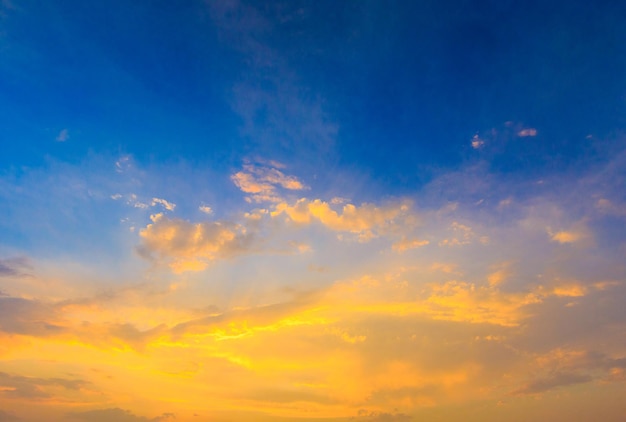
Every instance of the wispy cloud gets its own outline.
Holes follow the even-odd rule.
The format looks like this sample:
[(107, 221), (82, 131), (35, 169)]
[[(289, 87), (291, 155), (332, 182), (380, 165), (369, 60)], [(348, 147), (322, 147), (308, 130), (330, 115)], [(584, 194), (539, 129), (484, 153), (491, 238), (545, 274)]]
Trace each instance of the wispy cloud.
[(324, 109), (324, 99), (320, 96), (311, 96), (307, 86), (300, 81), (290, 65), (288, 58), (277, 49), (272, 41), (276, 23), (267, 18), (264, 14), (268, 9), (256, 8), (249, 4), (235, 0), (217, 3), (209, 2), (209, 11), (221, 39), (231, 48), (243, 55), (245, 64), (233, 85), (230, 101), (233, 109), (243, 120), (242, 134), (247, 137), (261, 154), (266, 154), (271, 151), (289, 157), (306, 158), (304, 162), (316, 156), (316, 164), (323, 164), (320, 158), (328, 157), (333, 150), (338, 129), (338, 125)]

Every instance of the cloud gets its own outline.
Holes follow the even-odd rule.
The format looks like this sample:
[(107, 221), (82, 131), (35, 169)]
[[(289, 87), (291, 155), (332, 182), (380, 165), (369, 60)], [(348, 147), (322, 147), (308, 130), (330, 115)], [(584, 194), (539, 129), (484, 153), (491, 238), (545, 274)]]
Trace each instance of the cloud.
[[(256, 8), (245, 2), (235, 0), (226, 2), (208, 2), (209, 11), (221, 40), (225, 42), (227, 48), (236, 50), (242, 57), (242, 72), (235, 75), (230, 102), (234, 111), (241, 116), (243, 122), (241, 133), (261, 155), (276, 154), (310, 164), (312, 156), (317, 159), (315, 164), (324, 164), (323, 159), (331, 154), (334, 147), (338, 126), (324, 109), (324, 98), (319, 95), (311, 95), (311, 88), (303, 84), (290, 65), (286, 56), (274, 47), (278, 28), (277, 23), (266, 17), (266, 13), (276, 8)], [(251, 200), (268, 201), (252, 195)]]
[(587, 288), (579, 283), (560, 283), (552, 288), (552, 292), (555, 296), (564, 297), (579, 297), (587, 295)]
[(275, 187), (268, 183), (263, 183), (256, 180), (254, 176), (248, 173), (242, 172), (238, 172), (231, 176), (231, 179), (239, 189), (246, 193), (254, 194), (253, 198), (254, 198), (256, 202), (271, 201), (278, 200), (278, 198), (273, 195), (275, 191)]
[[(273, 326), (286, 318), (286, 326), (293, 323), (289, 318), (316, 304), (320, 297), (320, 292), (299, 293), (291, 300), (284, 302), (241, 309), (236, 309), (219, 313), (212, 312), (210, 315), (180, 323), (171, 328), (170, 332), (175, 338), (185, 334), (200, 333), (207, 333), (208, 329), (217, 328), (218, 337), (227, 338), (230, 334), (219, 327), (227, 327), (232, 331), (233, 337), (244, 335), (269, 326)], [(237, 322), (243, 322), (242, 330), (237, 330)]]
[(54, 306), (35, 300), (12, 297), (0, 296), (0, 331), (7, 333), (43, 336), (57, 335), (65, 331), (65, 327), (57, 323), (59, 316), (58, 310)]
[(132, 324), (128, 323), (110, 323), (108, 324), (98, 324), (93, 326), (90, 324), (84, 324), (85, 330), (77, 330), (77, 334), (82, 341), (87, 341), (92, 344), (104, 347), (114, 347), (118, 345), (120, 339), (123, 345), (129, 346), (136, 350), (143, 350), (147, 344), (163, 335), (166, 326), (163, 323), (156, 327), (142, 331)]
[[(260, 167), (279, 169), (280, 174), (242, 170), (285, 199), (262, 208), (235, 210), (229, 219), (211, 222), (169, 218), (165, 209), (156, 209), (141, 235), (124, 240), (137, 242), (141, 254), (176, 271), (210, 269), (204, 274), (163, 274), (159, 267), (120, 276), (76, 268), (80, 263), (36, 264), (45, 280), (10, 279), (16, 271), (28, 271), (5, 258), (3, 288), (17, 296), (0, 296), (0, 343), (5, 365), (37, 359), (39, 380), (53, 380), (45, 365), (95, 377), (87, 380), (109, 390), (100, 395), (41, 382), (29, 391), (16, 374), (5, 379), (4, 399), (24, 400), (10, 394), (53, 394), (60, 391), (73, 400), (105, 408), (118, 397), (135, 397), (139, 400), (198, 403), (198, 411), (230, 412), (233, 408), (264, 409), (270, 418), (293, 418), (305, 405), (311, 418), (352, 414), (367, 406), (363, 419), (400, 420), (424, 407), (473, 406), (476, 400), (496, 400), (511, 391), (510, 404), (524, 396), (571, 388), (572, 397), (586, 389), (622, 389), (626, 366), (620, 341), (624, 328), (623, 237), (613, 246), (602, 233), (619, 234), (620, 225), (601, 226), (608, 213), (598, 208), (597, 199), (609, 196), (592, 188), (561, 188), (561, 179), (519, 190), (509, 184), (501, 188), (487, 174), (463, 172), (434, 187), (433, 191), (464, 190), (454, 205), (428, 193), (391, 202), (377, 201), (356, 205), (347, 200), (288, 198), (302, 190), (291, 189), (285, 168), (264, 163)], [(548, 226), (598, 239), (568, 248), (545, 232)], [(119, 420), (127, 416), (151, 420), (120, 409), (102, 409), (103, 414), (81, 415)], [(103, 278), (114, 299), (91, 297), (86, 292), (101, 288)], [(91, 368), (116, 372), (114, 381), (91, 372)], [(373, 241), (346, 245), (338, 236)], [(132, 293), (122, 294), (139, 277), (143, 282)], [(151, 206), (153, 195), (138, 192), (142, 202)], [(188, 199), (192, 211), (206, 195)], [(425, 244), (427, 238), (432, 244), (405, 254), (395, 253)], [(285, 255), (287, 245), (307, 253)], [(130, 192), (117, 189), (103, 190), (106, 203), (111, 192)], [(571, 197), (562, 197), (552, 189), (571, 191)], [(167, 390), (173, 382), (181, 389)], [(245, 259), (227, 260), (247, 254)]]
[(471, 227), (467, 226), (469, 225), (462, 224), (454, 220), (450, 225), (448, 230), (452, 235), (452, 237), (441, 240), (439, 243), (440, 246), (458, 246), (467, 245), (471, 244), (474, 240), (478, 240), (480, 243), (485, 244), (489, 242), (489, 238), (486, 236), (477, 236)]
[(22, 420), (20, 418), (11, 413), (1, 410), (0, 411), (0, 422), (9, 422)]
[(176, 204), (175, 204), (164, 199), (158, 198), (154, 197), (156, 198), (152, 198), (151, 206), (155, 206), (158, 204), (162, 205), (166, 210), (170, 211), (174, 211), (175, 207), (176, 209)]
[(487, 277), (487, 281), (490, 287), (496, 287), (500, 285), (510, 276), (510, 272), (508, 269), (506, 263), (502, 267), (491, 273)]
[[(143, 210), (147, 209), (151, 206), (153, 206), (157, 204), (155, 202), (153, 205), (143, 202), (139, 200), (137, 195), (133, 193), (130, 193), (132, 194), (127, 195), (127, 199), (126, 203), (131, 206), (135, 208), (138, 208)], [(112, 196), (112, 199), (116, 200), (119, 198), (113, 198)]]
[(107, 409), (100, 409), (81, 412), (76, 412), (68, 413), (67, 417), (73, 420), (88, 422), (157, 422), (164, 421), (177, 418), (173, 413), (165, 413), (154, 418), (149, 418), (141, 416), (138, 416), (127, 410), (119, 408), (109, 408)]
[(180, 219), (172, 219), (158, 215), (153, 216), (153, 222), (140, 231), (141, 242), (138, 249), (143, 256), (166, 260), (173, 271), (177, 273), (202, 270), (212, 261), (219, 258), (228, 258), (251, 250), (254, 234), (241, 225), (225, 221), (197, 223), (193, 223)]
[(51, 397), (50, 393), (46, 392), (47, 387), (60, 387), (67, 390), (80, 390), (90, 385), (88, 381), (77, 379), (53, 378), (48, 378), (28, 377), (16, 375), (11, 375), (0, 371), (0, 395), (9, 398), (42, 399)]
[(430, 243), (428, 240), (413, 239), (409, 239), (405, 237), (398, 242), (397, 242), (392, 245), (392, 250), (399, 252), (403, 252), (407, 250), (416, 248), (427, 245)]
[(115, 162), (115, 169), (118, 173), (122, 173), (127, 171), (133, 168), (134, 164), (133, 156), (129, 155), (123, 155), (118, 158)]
[(213, 213), (213, 211), (211, 207), (206, 205), (201, 205), (198, 207), (199, 211), (200, 211), (205, 214), (209, 214), (209, 215)]
[[(176, 207), (176, 204), (165, 199), (154, 197), (151, 199), (142, 199), (140, 200), (138, 195), (134, 193), (126, 195), (126, 204), (138, 209), (146, 210), (150, 208), (150, 207), (161, 206), (168, 211), (174, 211)], [(119, 200), (124, 196), (116, 192), (116, 194), (110, 195), (110, 198), (114, 200)]]
[(557, 372), (548, 377), (534, 380), (530, 382), (520, 389), (512, 393), (515, 395), (521, 395), (542, 393), (557, 388), (577, 384), (587, 383), (593, 380), (592, 376), (582, 374)]
[(380, 207), (373, 204), (364, 204), (357, 206), (350, 204), (344, 205), (340, 211), (335, 211), (329, 203), (319, 199), (311, 200), (303, 198), (291, 205), (285, 202), (278, 203), (270, 214), (274, 218), (284, 215), (296, 224), (309, 224), (317, 222), (334, 231), (347, 232), (357, 234), (360, 241), (367, 241), (387, 231), (403, 220), (408, 222), (411, 218), (409, 203), (391, 204)]
[[(71, 339), (104, 348), (127, 346), (140, 350), (148, 343), (163, 334), (164, 330), (163, 324), (144, 330), (140, 330), (130, 323), (118, 323), (116, 317), (107, 313), (103, 305), (119, 299), (115, 294), (103, 294), (92, 298), (46, 302), (39, 300), (5, 296), (0, 296), (0, 333), (44, 338)], [(90, 313), (99, 313), (95, 323), (86, 319), (91, 317)], [(81, 315), (83, 319), (75, 319), (76, 314)]]
[(512, 394), (536, 394), (559, 387), (599, 380), (611, 382), (623, 381), (622, 376), (626, 367), (626, 358), (622, 357), (616, 358), (597, 351), (557, 347), (557, 348), (536, 356), (533, 362), (528, 363), (532, 373), (537, 374), (535, 379)]
[(533, 137), (537, 135), (537, 130), (534, 128), (525, 128), (518, 131), (517, 135), (520, 137)]
[(431, 290), (426, 301), (428, 311), (433, 318), (454, 321), (476, 323), (485, 323), (506, 326), (518, 326), (529, 314), (526, 307), (542, 301), (540, 296), (531, 292), (503, 292), (493, 286), (482, 286), (463, 281), (448, 281), (444, 283), (431, 285)]
[(363, 409), (358, 412), (358, 420), (381, 422), (390, 422), (409, 421), (414, 419), (410, 416), (403, 413), (393, 413), (374, 411), (369, 412)]
[(486, 142), (477, 135), (474, 135), (473, 139), (472, 137), (471, 145), (473, 149), (479, 149), (483, 147), (484, 147), (485, 143)]
[(295, 177), (286, 175), (276, 168), (269, 167), (265, 165), (253, 164), (248, 163), (243, 166), (244, 170), (231, 175), (231, 179), (240, 190), (246, 193), (251, 194), (248, 198), (249, 201), (259, 202), (277, 202), (282, 201), (277, 188), (289, 190), (302, 190), (307, 188), (302, 182)]
[(16, 258), (0, 259), (0, 277), (24, 277), (29, 275), (25, 270), (31, 269), (32, 267), (28, 258), (22, 257), (18, 257)]
[(551, 235), (551, 240), (563, 244), (572, 243), (576, 242), (582, 238), (582, 236), (580, 233), (569, 231), (560, 231)]
[(57, 136), (56, 139), (57, 142), (66, 142), (68, 139), (69, 141), (69, 133), (68, 129), (62, 129)]
[(599, 198), (596, 203), (596, 208), (605, 214), (610, 215), (622, 217), (626, 217), (626, 206), (623, 204), (617, 204), (610, 200), (605, 198)]

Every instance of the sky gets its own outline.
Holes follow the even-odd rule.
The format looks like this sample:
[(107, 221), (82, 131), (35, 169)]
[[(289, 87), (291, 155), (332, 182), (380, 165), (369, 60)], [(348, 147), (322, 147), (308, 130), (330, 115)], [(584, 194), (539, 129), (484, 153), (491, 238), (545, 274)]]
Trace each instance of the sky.
[(0, 0), (0, 422), (284, 421), (622, 421), (626, 419), (626, 129), (626, 6), (623, 1), (329, 1), (162, 1)]

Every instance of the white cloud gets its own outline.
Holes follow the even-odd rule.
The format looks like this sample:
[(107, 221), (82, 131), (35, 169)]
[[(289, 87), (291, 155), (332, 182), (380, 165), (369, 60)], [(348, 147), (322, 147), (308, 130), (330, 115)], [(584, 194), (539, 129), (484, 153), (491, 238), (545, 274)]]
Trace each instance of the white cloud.
[(62, 129), (59, 133), (56, 138), (56, 141), (61, 142), (65, 142), (70, 139), (68, 129)]
[(213, 213), (213, 209), (209, 206), (205, 205), (200, 205), (198, 208), (202, 213), (209, 214), (209, 215)]
[(127, 170), (132, 167), (132, 157), (129, 155), (124, 155), (119, 157), (119, 159), (115, 161), (115, 168), (118, 173), (121, 173)]
[(176, 209), (176, 204), (175, 204), (164, 199), (158, 198), (154, 197), (156, 198), (152, 198), (151, 206), (155, 206), (158, 204), (162, 205), (166, 210), (170, 211), (174, 211), (175, 207)]
[(480, 243), (485, 244), (489, 242), (488, 236), (477, 236), (471, 227), (460, 223), (454, 220), (450, 225), (448, 230), (453, 236), (440, 241), (439, 244), (441, 246), (458, 246), (467, 245), (473, 242), (473, 240), (478, 239)]
[(474, 136), (472, 139), (471, 144), (472, 148), (477, 149), (479, 149), (483, 147), (485, 143), (478, 135), (474, 135)]
[(525, 128), (521, 130), (516, 134), (520, 137), (533, 137), (537, 135), (537, 130), (534, 128)]
[(135, 208), (143, 209), (147, 209), (151, 206), (146, 203), (139, 201), (137, 196), (138, 195), (130, 193), (132, 194), (128, 195), (127, 204), (132, 206)]

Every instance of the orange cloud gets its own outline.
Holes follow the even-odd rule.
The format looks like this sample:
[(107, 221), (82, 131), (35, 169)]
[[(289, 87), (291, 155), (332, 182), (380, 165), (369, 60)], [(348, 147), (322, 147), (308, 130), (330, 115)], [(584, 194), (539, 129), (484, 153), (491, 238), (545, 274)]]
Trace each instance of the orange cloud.
[(391, 227), (402, 217), (408, 217), (410, 207), (408, 203), (395, 204), (379, 207), (372, 204), (365, 204), (358, 206), (351, 204), (344, 205), (339, 212), (334, 210), (329, 203), (319, 199), (311, 200), (302, 197), (293, 206), (285, 202), (278, 203), (271, 213), (272, 218), (285, 215), (292, 221), (301, 224), (309, 224), (314, 221), (318, 222), (332, 230), (358, 234), (361, 241), (366, 241), (384, 232)]
[(407, 250), (416, 248), (427, 245), (430, 243), (428, 240), (412, 239), (403, 238), (402, 240), (393, 244), (392, 247), (393, 250), (399, 252), (403, 252)]
[(551, 235), (552, 240), (562, 244), (573, 243), (581, 239), (582, 235), (580, 233), (569, 231), (560, 231)]
[(306, 189), (305, 185), (295, 177), (286, 175), (281, 171), (276, 168), (270, 167), (266, 165), (252, 164), (244, 164), (244, 170), (231, 175), (231, 179), (236, 186), (245, 193), (251, 194), (248, 199), (255, 202), (279, 202), (281, 199), (276, 188), (280, 187), (289, 190), (301, 190)]
[(153, 223), (149, 224), (139, 232), (142, 242), (138, 249), (144, 255), (166, 260), (174, 272), (197, 271), (206, 268), (207, 263), (219, 258), (230, 257), (250, 250), (252, 236), (242, 225), (226, 222), (215, 222), (193, 223), (179, 219), (171, 219), (157, 215), (152, 217)]

